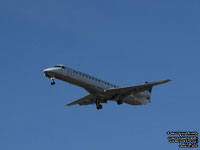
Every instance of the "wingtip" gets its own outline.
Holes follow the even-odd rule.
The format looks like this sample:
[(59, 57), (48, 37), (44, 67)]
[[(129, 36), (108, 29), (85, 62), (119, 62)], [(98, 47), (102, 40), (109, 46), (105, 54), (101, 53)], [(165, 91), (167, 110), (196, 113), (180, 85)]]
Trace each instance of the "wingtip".
[(165, 81), (169, 82), (171, 81), (173, 81), (169, 79)]

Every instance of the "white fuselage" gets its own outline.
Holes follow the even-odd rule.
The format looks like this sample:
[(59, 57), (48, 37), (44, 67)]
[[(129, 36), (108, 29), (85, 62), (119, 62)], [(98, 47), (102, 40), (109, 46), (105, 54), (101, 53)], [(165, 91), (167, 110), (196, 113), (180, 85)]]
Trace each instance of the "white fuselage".
[[(58, 67), (53, 67), (44, 70), (45, 76), (49, 77), (50, 78), (55, 78), (59, 79), (86, 89), (89, 93), (101, 96), (102, 97), (104, 97), (103, 92), (104, 90), (109, 89), (119, 88), (119, 86), (113, 84), (100, 79), (84, 73), (75, 70), (68, 67), (62, 67), (64, 68)], [(143, 105), (151, 102), (144, 96), (151, 94), (147, 92), (149, 91), (145, 91), (137, 94), (131, 94), (122, 100), (125, 102), (129, 104), (136, 105)]]

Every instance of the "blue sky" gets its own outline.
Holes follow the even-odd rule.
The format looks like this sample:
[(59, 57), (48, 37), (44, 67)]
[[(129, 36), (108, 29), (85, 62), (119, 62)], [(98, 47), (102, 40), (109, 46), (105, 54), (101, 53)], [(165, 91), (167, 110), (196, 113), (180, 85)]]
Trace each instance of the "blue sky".
[[(7, 150), (19, 149), (24, 150), (62, 150), (67, 149), (78, 150), (127, 149), (125, 150), (139, 149), (144, 150), (149, 149), (178, 150), (178, 144), (170, 144), (167, 140), (166, 131), (200, 131), (199, 108), (200, 103), (199, 96), (200, 70), (199, 72), (200, 40), (200, 1), (194, 0), (170, 0), (166, 1), (154, 0), (138, 0), (134, 1), (128, 0), (88, 0), (84, 1), (78, 0), (56, 0), (32, 0), (22, 1), (7, 0), (0, 2), (0, 47), (1, 53), (0, 57), (1, 69), (0, 132), (0, 149)], [(125, 104), (119, 106), (115, 103), (109, 103), (103, 106), (103, 110), (97, 111), (94, 105), (88, 106), (82, 106), (66, 107), (65, 104), (84, 96), (88, 93), (80, 88), (57, 80), (55, 86), (50, 86), (50, 81), (43, 76), (42, 70), (57, 64), (63, 64), (70, 67), (90, 74), (122, 86), (128, 86), (156, 80), (170, 79), (174, 81), (167, 84), (154, 87), (151, 99), (153, 103), (143, 106), (133, 106)]]

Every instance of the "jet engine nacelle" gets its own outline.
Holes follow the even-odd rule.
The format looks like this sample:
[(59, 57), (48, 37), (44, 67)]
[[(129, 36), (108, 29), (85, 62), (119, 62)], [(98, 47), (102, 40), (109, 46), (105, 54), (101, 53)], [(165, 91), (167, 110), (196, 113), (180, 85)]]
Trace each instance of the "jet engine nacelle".
[(152, 94), (148, 91), (143, 91), (145, 92), (140, 92), (136, 94), (134, 94), (138, 97), (150, 97), (151, 95)]

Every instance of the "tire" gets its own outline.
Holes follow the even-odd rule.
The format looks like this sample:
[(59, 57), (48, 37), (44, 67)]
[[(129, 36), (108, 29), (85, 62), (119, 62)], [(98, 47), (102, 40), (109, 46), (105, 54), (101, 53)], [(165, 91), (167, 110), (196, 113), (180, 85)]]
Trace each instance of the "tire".
[(118, 105), (123, 104), (123, 100), (118, 100), (117, 103)]
[(51, 85), (55, 85), (55, 82), (51, 82)]
[(100, 104), (98, 104), (97, 107), (98, 111), (100, 109), (102, 109), (102, 105)]

